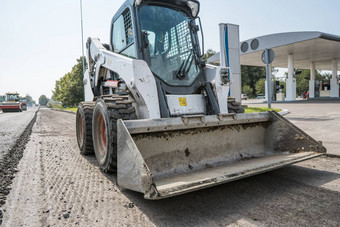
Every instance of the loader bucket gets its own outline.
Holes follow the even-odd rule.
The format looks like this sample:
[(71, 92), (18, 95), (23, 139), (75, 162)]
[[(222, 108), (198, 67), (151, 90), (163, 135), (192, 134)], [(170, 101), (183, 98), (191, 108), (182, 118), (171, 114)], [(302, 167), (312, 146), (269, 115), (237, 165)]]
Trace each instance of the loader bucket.
[(125, 188), (143, 193), (146, 199), (161, 199), (216, 185), (261, 173), (322, 155), (326, 150), (321, 143), (312, 138), (276, 112), (267, 112), (265, 113), (252, 113), (246, 114), (181, 117), (177, 118), (118, 121), (117, 181), (120, 186)]

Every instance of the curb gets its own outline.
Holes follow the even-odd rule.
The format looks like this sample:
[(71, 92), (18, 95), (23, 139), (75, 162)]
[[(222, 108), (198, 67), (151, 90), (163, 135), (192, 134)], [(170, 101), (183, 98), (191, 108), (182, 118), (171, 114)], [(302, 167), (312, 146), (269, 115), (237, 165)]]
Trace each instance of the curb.
[(281, 116), (283, 116), (288, 114), (291, 112), (287, 109), (283, 109), (282, 111), (278, 112)]

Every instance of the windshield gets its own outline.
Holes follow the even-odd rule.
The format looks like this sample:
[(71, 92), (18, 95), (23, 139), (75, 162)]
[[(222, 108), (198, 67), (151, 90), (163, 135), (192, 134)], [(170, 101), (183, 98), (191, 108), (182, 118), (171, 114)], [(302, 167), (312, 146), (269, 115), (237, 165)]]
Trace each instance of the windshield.
[(174, 85), (187, 86), (191, 85), (199, 73), (199, 68), (196, 64), (195, 57), (195, 52), (193, 48), (191, 35), (188, 26), (188, 20), (190, 20), (184, 13), (168, 8), (163, 7), (146, 5), (141, 8), (139, 12), (141, 28), (143, 32), (147, 32), (148, 36), (151, 64), (150, 68), (154, 74), (170, 85)]
[(7, 101), (15, 101), (19, 99), (19, 95), (17, 94), (7, 94)]

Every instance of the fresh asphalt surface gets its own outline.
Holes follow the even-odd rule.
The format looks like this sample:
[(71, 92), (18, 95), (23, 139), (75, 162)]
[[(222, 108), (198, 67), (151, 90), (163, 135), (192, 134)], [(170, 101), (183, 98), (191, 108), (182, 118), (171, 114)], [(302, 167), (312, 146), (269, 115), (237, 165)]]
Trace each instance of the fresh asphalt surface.
[(38, 109), (37, 107), (32, 107), (27, 110), (28, 111), (19, 112), (15, 112), (3, 113), (0, 109), (0, 159), (3, 157), (6, 152), (8, 152), (25, 129), (26, 127), (32, 119), (34, 117), (35, 113)]
[[(339, 210), (340, 204), (340, 157), (322, 157), (310, 160), (277, 170), (214, 187), (158, 201), (144, 200), (142, 194), (126, 190), (122, 190), (117, 186), (115, 174), (105, 174), (100, 172), (94, 156), (81, 156), (76, 143), (75, 130), (75, 115), (46, 109), (40, 109), (22, 159), (18, 166), (6, 203), (3, 207), (3, 226), (171, 226), (332, 226), (338, 226), (340, 222)], [(312, 136), (319, 140), (325, 139), (324, 144), (326, 148), (336, 153), (339, 149), (337, 143), (338, 137), (324, 135), (334, 135), (334, 132), (326, 129), (339, 130), (339, 117), (336, 105), (321, 105), (287, 106), (282, 104), (276, 108), (290, 109), (292, 113), (286, 116)], [(329, 114), (323, 117), (321, 109)], [(323, 131), (314, 129), (321, 126)], [(314, 114), (309, 110), (320, 111)], [(303, 117), (301, 113), (310, 113)], [(323, 128), (326, 122), (327, 126)]]

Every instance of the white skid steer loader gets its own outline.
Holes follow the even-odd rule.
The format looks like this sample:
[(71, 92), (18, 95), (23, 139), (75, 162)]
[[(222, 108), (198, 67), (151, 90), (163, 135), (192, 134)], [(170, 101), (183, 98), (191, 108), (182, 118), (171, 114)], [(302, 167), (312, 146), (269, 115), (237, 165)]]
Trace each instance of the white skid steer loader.
[(84, 76), (85, 101), (79, 104), (76, 121), (77, 137), (81, 154), (90, 154), (94, 152), (101, 170), (105, 172), (116, 171), (118, 184), (122, 187), (143, 193), (146, 199), (160, 199), (216, 185), (271, 170), (321, 155), (327, 151), (322, 145), (275, 112), (244, 114), (243, 108), (231, 98), (228, 102), (230, 72), (228, 68), (206, 65), (203, 60), (198, 35), (200, 30), (199, 5), (198, 0), (127, 0), (112, 19), (110, 45), (103, 44), (96, 38), (89, 38), (87, 42), (87, 58), (88, 68)]

